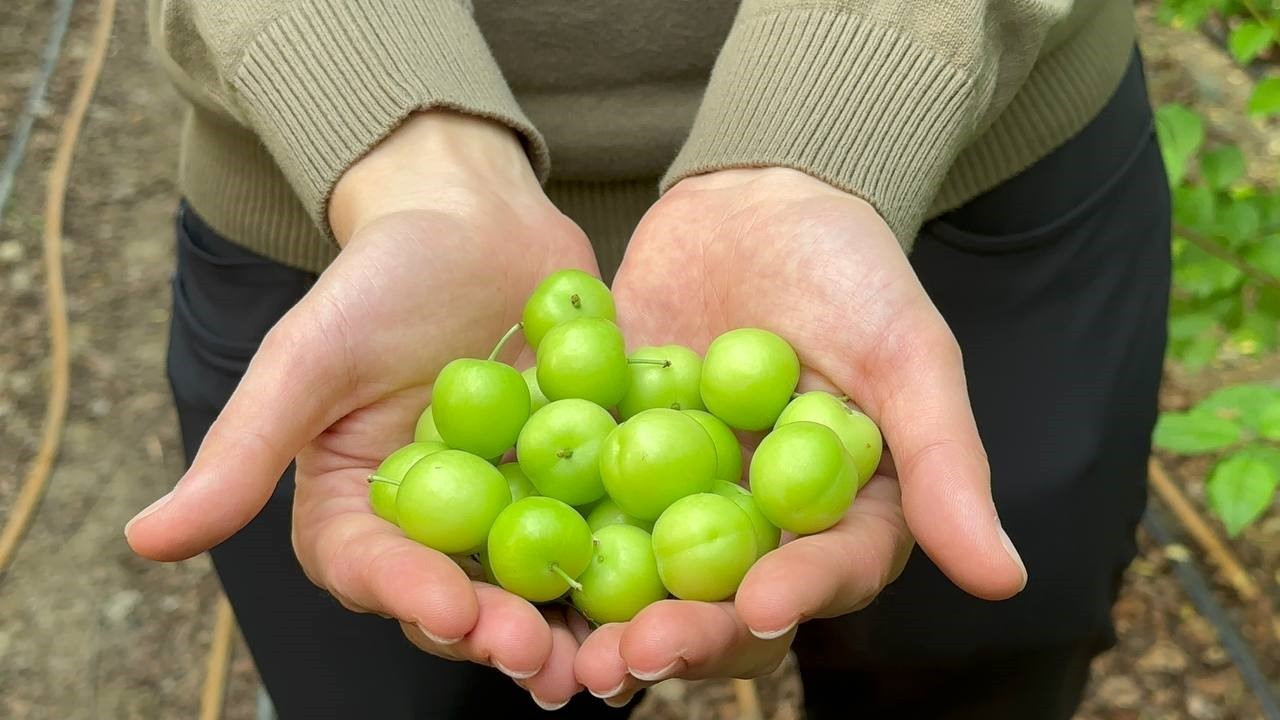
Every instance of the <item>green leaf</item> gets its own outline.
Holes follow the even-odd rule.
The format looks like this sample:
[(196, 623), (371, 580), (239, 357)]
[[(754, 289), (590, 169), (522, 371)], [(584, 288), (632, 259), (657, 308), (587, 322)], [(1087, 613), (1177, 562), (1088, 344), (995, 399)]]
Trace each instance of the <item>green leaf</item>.
[(1258, 383), (1246, 383), (1222, 388), (1214, 392), (1197, 404), (1192, 412), (1198, 414), (1204, 414), (1231, 421), (1255, 430), (1259, 428), (1262, 416), (1270, 407), (1280, 407), (1280, 388)]
[(1244, 249), (1244, 257), (1251, 265), (1263, 271), (1280, 279), (1280, 235), (1272, 235)]
[(1225, 189), (1242, 177), (1245, 172), (1245, 159), (1240, 149), (1234, 145), (1225, 145), (1205, 152), (1200, 158), (1200, 172), (1210, 187), (1220, 190)]
[(1216, 215), (1216, 234), (1225, 238), (1229, 247), (1236, 248), (1256, 243), (1261, 227), (1261, 219), (1258, 210), (1253, 203), (1241, 201), (1232, 201)]
[(1190, 161), (1204, 141), (1205, 130), (1202, 118), (1193, 111), (1180, 104), (1170, 104), (1160, 107), (1156, 112), (1156, 128), (1171, 186), (1178, 186), (1185, 176)]
[(1205, 185), (1183, 186), (1176, 187), (1173, 192), (1174, 217), (1178, 224), (1205, 231), (1212, 227), (1216, 213), (1216, 201), (1213, 191)]
[(1153, 442), (1163, 449), (1182, 454), (1201, 454), (1231, 446), (1241, 439), (1241, 427), (1234, 422), (1208, 413), (1189, 412), (1191, 413), (1162, 413), (1159, 417), (1153, 433)]
[(1223, 291), (1235, 289), (1243, 278), (1243, 273), (1235, 266), (1209, 254), (1195, 245), (1188, 245), (1182, 252), (1174, 268), (1173, 280), (1177, 287), (1196, 297), (1203, 298)]
[(1215, 466), (1206, 484), (1206, 492), (1210, 506), (1223, 522), (1229, 534), (1234, 538), (1245, 527), (1264, 513), (1270, 505), (1280, 482), (1280, 451), (1270, 448), (1247, 448), (1229, 456)]
[(1184, 313), (1171, 315), (1168, 324), (1169, 341), (1188, 341), (1215, 327), (1217, 323), (1216, 319), (1211, 313), (1204, 311), (1193, 311)]
[(1259, 415), (1257, 429), (1260, 436), (1268, 440), (1275, 441), (1280, 441), (1280, 402), (1276, 402), (1265, 406)]
[(1196, 337), (1190, 341), (1180, 345), (1175, 349), (1176, 357), (1188, 370), (1197, 371), (1205, 367), (1216, 358), (1222, 342), (1215, 333), (1207, 333)]
[(1157, 14), (1160, 21), (1180, 28), (1194, 28), (1200, 25), (1220, 0), (1163, 0)]
[(1242, 318), (1240, 324), (1231, 334), (1231, 341), (1243, 356), (1257, 356), (1274, 350), (1277, 345), (1277, 325), (1275, 320), (1264, 314), (1254, 313), (1249, 313)]
[(1265, 116), (1280, 113), (1280, 76), (1270, 76), (1257, 84), (1248, 102), (1248, 113)]
[(1274, 31), (1270, 27), (1253, 20), (1249, 20), (1242, 23), (1231, 32), (1228, 41), (1228, 46), (1233, 56), (1242, 64), (1248, 64), (1275, 39)]

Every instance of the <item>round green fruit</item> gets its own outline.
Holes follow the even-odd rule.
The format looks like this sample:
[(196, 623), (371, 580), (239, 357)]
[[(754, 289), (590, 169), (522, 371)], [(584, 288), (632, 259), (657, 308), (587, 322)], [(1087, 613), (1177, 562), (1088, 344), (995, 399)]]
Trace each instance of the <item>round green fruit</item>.
[(539, 494), (527, 476), (515, 461), (498, 465), (497, 469), (506, 478), (513, 502), (530, 496)]
[(802, 394), (791, 401), (778, 418), (775, 428), (791, 422), (802, 421), (816, 422), (826, 426), (836, 433), (851, 456), (858, 472), (859, 488), (871, 478), (881, 459), (883, 442), (879, 428), (868, 416), (848, 406), (844, 401), (830, 393), (819, 391), (813, 391)]
[(528, 387), (531, 399), (531, 413), (535, 413), (550, 402), (537, 384), (536, 370), (536, 366), (532, 366), (520, 372)]
[(429, 404), (420, 415), (415, 425), (414, 438), (415, 442), (429, 442), (431, 441), (443, 443), (443, 439), (440, 435), (434, 421), (432, 408)]
[(400, 526), (407, 537), (446, 554), (470, 553), (483, 546), (490, 528), (499, 514), (512, 501), (507, 479), (488, 461), (460, 450), (443, 450), (426, 456), (410, 468), (401, 482), (396, 500), (396, 510)]
[(617, 425), (606, 409), (580, 398), (553, 401), (531, 416), (521, 431), (517, 444), (517, 455), (520, 467), (541, 495), (555, 498), (570, 505), (582, 505), (599, 499), (605, 495), (600, 475), (599, 455), (604, 439)]
[(396, 500), (400, 484), (408, 470), (421, 459), (448, 448), (442, 443), (429, 441), (411, 443), (398, 449), (386, 457), (369, 478), (370, 503), (375, 514), (391, 523), (397, 523)]
[(781, 531), (771, 523), (758, 508), (751, 493), (745, 488), (735, 482), (717, 480), (712, 489), (713, 493), (727, 498), (734, 502), (748, 517), (751, 521), (754, 532), (758, 558), (779, 547)]
[(511, 504), (497, 517), (490, 530), (487, 543), (487, 558), (492, 573), (503, 588), (532, 602), (545, 602), (558, 598), (566, 592), (590, 563), (593, 546), (592, 535), (584, 519), (570, 506), (554, 498), (531, 496)]
[(452, 448), (462, 450), (484, 458), (499, 456), (514, 445), (521, 429), (529, 417), (531, 402), (528, 388), (520, 373), (510, 366), (496, 361), (461, 358), (451, 362), (442, 369), (434, 384), (432, 410), (435, 424), (445, 443)]
[(575, 318), (597, 318), (613, 321), (617, 318), (612, 294), (601, 280), (581, 270), (567, 269), (549, 274), (529, 296), (523, 310), (522, 321), (525, 338), (530, 347), (537, 350), (547, 333), (554, 327)]
[(619, 425), (606, 439), (600, 455), (600, 469), (605, 490), (623, 511), (642, 520), (655, 520), (671, 504), (684, 496), (708, 491), (716, 474), (716, 448), (711, 438), (697, 421), (682, 412), (668, 409), (651, 409), (642, 412)]
[(618, 412), (623, 419), (627, 419), (646, 409), (665, 408), (679, 410), (704, 408), (700, 393), (700, 382), (702, 359), (691, 349), (678, 345), (639, 348), (628, 359), (629, 383), (626, 393), (618, 404)]
[(591, 530), (596, 532), (603, 528), (611, 525), (622, 524), (633, 526), (648, 532), (652, 530), (653, 522), (640, 519), (626, 513), (610, 498), (606, 496), (594, 505), (584, 516)]
[(595, 545), (590, 564), (577, 579), (581, 587), (572, 590), (571, 599), (575, 607), (588, 619), (598, 624), (629, 621), (646, 606), (667, 597), (667, 592), (658, 573), (650, 533), (631, 525), (610, 525), (595, 532)]
[(848, 509), (858, 489), (858, 474), (852, 459), (837, 435), (825, 425), (808, 421), (797, 421), (782, 425), (767, 435), (756, 449), (750, 465), (751, 492), (758, 508), (771, 523), (784, 530), (799, 534), (816, 533), (835, 525)]
[(705, 408), (733, 428), (754, 431), (770, 428), (790, 400), (799, 380), (799, 360), (794, 350), (784, 339), (769, 331), (753, 328), (742, 328), (723, 333), (712, 342), (705, 355), (700, 387)]
[(725, 423), (706, 411), (700, 410), (684, 410), (683, 412), (698, 422), (710, 436), (716, 449), (717, 465), (716, 479), (737, 483), (742, 477), (743, 454), (741, 445), (737, 437)]
[(723, 600), (734, 594), (745, 575), (757, 558), (755, 531), (747, 514), (732, 500), (717, 494), (699, 493), (682, 498), (671, 505), (656, 522), (653, 531), (653, 548), (663, 585), (679, 599), (713, 602)]
[(609, 320), (597, 318), (579, 318), (562, 323), (548, 331), (537, 350), (536, 379), (545, 396), (552, 401), (573, 398), (583, 399), (604, 407), (613, 407), (625, 394), (629, 378), (623, 338), (620, 329)]

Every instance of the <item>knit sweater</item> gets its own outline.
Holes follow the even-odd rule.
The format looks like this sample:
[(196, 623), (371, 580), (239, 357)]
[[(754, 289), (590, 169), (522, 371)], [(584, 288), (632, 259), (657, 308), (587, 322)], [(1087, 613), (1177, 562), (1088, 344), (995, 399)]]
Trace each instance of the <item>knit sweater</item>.
[(505, 123), (518, 133), (549, 196), (591, 235), (625, 235), (650, 202), (684, 177), (728, 168), (780, 166), (798, 169), (866, 200), (883, 216), (908, 252), (922, 221), (956, 207), (1016, 174), (1081, 130), (1113, 93), (1129, 61), (1135, 35), (1132, 0), (594, 0), (150, 0), (151, 36), (161, 62), (186, 101), (178, 182), (193, 207), (213, 228), (244, 246), (289, 265), (319, 273), (339, 251), (326, 222), (328, 196), (341, 174), (413, 111), (448, 107)]

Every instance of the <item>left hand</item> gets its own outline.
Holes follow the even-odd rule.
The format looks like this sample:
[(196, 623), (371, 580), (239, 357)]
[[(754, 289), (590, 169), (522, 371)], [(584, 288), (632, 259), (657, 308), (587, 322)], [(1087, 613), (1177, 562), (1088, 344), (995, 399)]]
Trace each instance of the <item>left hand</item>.
[(602, 626), (585, 639), (574, 662), (578, 681), (611, 704), (623, 705), (638, 689), (666, 678), (750, 677), (770, 672), (783, 660), (800, 621), (848, 614), (866, 606), (903, 569), (915, 539), (953, 582), (978, 597), (1002, 600), (1025, 585), (1025, 569), (1001, 528), (990, 492), (989, 469), (970, 406), (958, 344), (919, 282), (892, 232), (869, 204), (809, 176), (787, 169), (724, 170), (681, 181), (651, 208), (635, 232), (614, 283), (620, 325), (632, 347), (679, 343), (703, 352), (715, 335), (740, 326), (773, 330), (794, 344), (803, 366), (802, 385), (846, 394), (881, 426), (889, 450), (877, 476), (860, 491), (846, 516), (832, 529), (789, 541), (754, 564), (731, 602), (707, 603), (670, 600), (651, 605), (630, 622)]

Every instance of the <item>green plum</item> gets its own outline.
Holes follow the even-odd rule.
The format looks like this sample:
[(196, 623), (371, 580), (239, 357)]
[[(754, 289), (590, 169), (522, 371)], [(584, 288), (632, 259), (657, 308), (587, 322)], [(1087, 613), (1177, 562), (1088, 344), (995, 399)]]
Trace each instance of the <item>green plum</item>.
[(396, 499), (396, 509), (400, 526), (407, 537), (446, 554), (470, 553), (483, 546), (491, 526), (501, 511), (511, 503), (511, 495), (507, 480), (494, 466), (484, 459), (460, 450), (443, 450), (426, 456), (410, 468), (402, 480)]
[(530, 347), (537, 350), (548, 332), (555, 326), (576, 318), (597, 318), (613, 321), (617, 318), (612, 295), (607, 286), (599, 279), (583, 271), (575, 269), (565, 269), (550, 274), (539, 284), (527, 299), (523, 310), (522, 321), (525, 338)]
[(848, 509), (858, 489), (858, 473), (851, 457), (838, 436), (825, 425), (808, 421), (796, 421), (782, 425), (767, 435), (757, 447), (750, 464), (750, 486), (756, 505), (770, 522), (781, 529), (798, 534), (816, 533), (835, 525)]
[(722, 421), (704, 410), (684, 410), (683, 412), (698, 422), (711, 437), (716, 448), (717, 466), (716, 479), (737, 483), (742, 477), (743, 456), (741, 443), (732, 430)]
[(586, 521), (570, 506), (554, 498), (530, 496), (511, 504), (498, 515), (490, 530), (487, 543), (487, 557), (491, 571), (503, 588), (532, 602), (546, 602), (560, 597), (572, 586), (580, 587), (576, 580), (591, 562), (593, 539)]
[(732, 500), (736, 504), (745, 512), (751, 521), (754, 531), (758, 557), (761, 557), (779, 546), (781, 531), (767, 519), (757, 506), (751, 493), (736, 482), (718, 480), (713, 485), (712, 492)]
[(442, 369), (434, 384), (432, 410), (435, 424), (445, 443), (452, 448), (466, 451), (484, 458), (499, 456), (514, 445), (520, 431), (530, 414), (531, 401), (527, 385), (518, 371), (508, 365), (491, 360), (461, 358), (451, 362)]
[(605, 494), (600, 475), (599, 453), (604, 440), (617, 424), (607, 410), (586, 400), (571, 398), (552, 402), (531, 416), (520, 433), (517, 443), (517, 455), (520, 467), (541, 495), (555, 498), (571, 505), (580, 505), (600, 499)]
[(630, 621), (642, 608), (667, 597), (668, 593), (659, 575), (650, 534), (644, 530), (630, 525), (610, 525), (597, 530), (594, 535), (595, 545), (590, 564), (577, 579), (581, 587), (572, 590), (571, 599), (575, 607), (588, 619), (598, 624)]
[(654, 555), (663, 584), (676, 598), (711, 602), (723, 600), (733, 595), (757, 557), (755, 530), (748, 515), (731, 499), (712, 493), (698, 493), (681, 498), (664, 511), (655, 524), (652, 535)]
[(584, 515), (591, 530), (595, 532), (604, 527), (617, 524), (630, 525), (642, 529), (647, 532), (652, 530), (653, 522), (640, 519), (626, 513), (610, 498), (606, 496), (598, 502), (593, 505), (589, 512)]
[(799, 360), (793, 348), (783, 339), (772, 332), (755, 328), (739, 328), (720, 335), (709, 346), (704, 359), (700, 386), (702, 398), (707, 410), (733, 428), (752, 431), (764, 430), (771, 427), (790, 400), (799, 380)]
[(603, 407), (613, 407), (625, 394), (629, 377), (623, 337), (618, 327), (609, 320), (598, 318), (578, 318), (559, 324), (547, 332), (538, 348), (536, 363), (536, 380), (545, 395), (550, 400), (577, 398), (587, 400)]
[(811, 391), (794, 398), (783, 411), (775, 424), (775, 428), (788, 423), (798, 421), (811, 421), (824, 425), (835, 432), (853, 459), (858, 472), (859, 488), (871, 478), (881, 459), (883, 442), (879, 428), (868, 416), (848, 406), (844, 401), (828, 392)]
[(445, 445), (439, 442), (426, 441), (410, 443), (398, 449), (386, 457), (369, 478), (370, 503), (375, 514), (391, 523), (397, 523), (396, 502), (399, 486), (405, 475), (415, 463), (431, 454), (447, 449)]
[(680, 411), (657, 408), (644, 411), (619, 425), (606, 439), (600, 455), (600, 470), (606, 492), (626, 513), (644, 520), (655, 520), (671, 504), (684, 496), (709, 491), (716, 473), (716, 448), (710, 436), (697, 421)]
[(498, 464), (497, 469), (506, 478), (513, 502), (529, 496), (539, 494), (527, 476), (516, 462)]
[(618, 403), (618, 412), (623, 419), (627, 419), (646, 409), (657, 408), (668, 408), (678, 410), (703, 408), (700, 390), (702, 359), (691, 349), (678, 345), (639, 348), (631, 354), (628, 361), (629, 383), (626, 393)]
[(418, 442), (426, 442), (431, 441), (443, 443), (444, 441), (435, 425), (432, 408), (429, 404), (420, 415), (415, 427), (414, 436), (414, 440)]
[(528, 387), (531, 399), (531, 413), (535, 413), (550, 402), (537, 384), (536, 366), (531, 366), (521, 373)]

